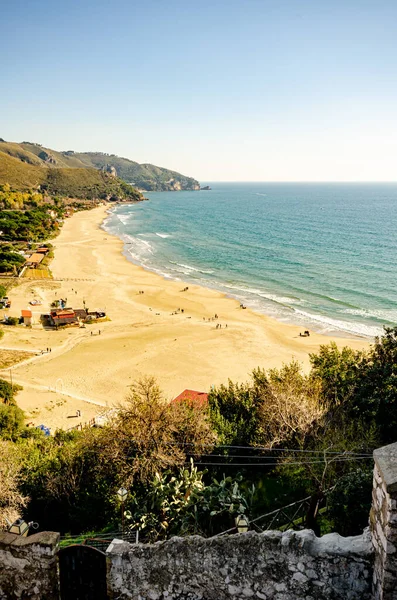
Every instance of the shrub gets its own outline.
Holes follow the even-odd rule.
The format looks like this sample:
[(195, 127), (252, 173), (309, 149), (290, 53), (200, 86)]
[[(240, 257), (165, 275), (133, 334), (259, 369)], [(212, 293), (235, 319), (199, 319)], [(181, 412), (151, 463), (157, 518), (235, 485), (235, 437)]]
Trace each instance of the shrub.
[(19, 324), (19, 319), (16, 317), (8, 317), (6, 323), (8, 325), (15, 326)]
[(18, 438), (24, 427), (24, 413), (20, 408), (14, 405), (10, 405), (0, 404), (0, 438), (7, 440), (14, 440)]

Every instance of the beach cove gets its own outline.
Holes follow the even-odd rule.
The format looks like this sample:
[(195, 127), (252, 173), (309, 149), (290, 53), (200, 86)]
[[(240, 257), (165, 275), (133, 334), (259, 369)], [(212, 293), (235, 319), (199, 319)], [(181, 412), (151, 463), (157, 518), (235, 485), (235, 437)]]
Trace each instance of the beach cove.
[[(240, 382), (247, 380), (252, 369), (278, 367), (296, 358), (307, 371), (309, 367), (309, 353), (317, 351), (320, 345), (328, 343), (334, 338), (311, 332), (310, 337), (300, 337), (301, 327), (285, 324), (249, 309), (241, 310), (239, 302), (211, 289), (169, 280), (129, 262), (123, 255), (123, 241), (100, 228), (107, 215), (108, 207), (102, 206), (89, 211), (79, 212), (65, 222), (60, 234), (54, 241), (55, 257), (51, 265), (54, 281), (25, 281), (11, 290), (12, 306), (11, 314), (19, 315), (33, 297), (42, 301), (42, 306), (33, 308), (35, 323), (32, 328), (7, 328), (0, 347), (35, 352), (51, 346), (51, 352), (31, 358), (12, 368), (13, 380), (25, 388), (18, 396), (18, 402), (35, 425), (43, 422), (52, 428), (67, 428), (83, 422), (123, 401), (132, 382), (146, 375), (153, 375), (170, 400), (186, 388), (205, 391), (230, 379)], [(82, 309), (84, 303), (91, 310), (105, 310), (110, 320), (85, 328), (68, 328), (57, 331), (44, 330), (38, 320), (40, 313), (47, 312), (51, 302), (59, 297), (67, 298), (67, 305)], [(366, 340), (334, 337), (339, 347), (347, 345), (359, 349), (368, 347)], [(78, 409), (83, 413), (78, 421), (69, 417)], [(8, 372), (0, 375), (9, 378)]]

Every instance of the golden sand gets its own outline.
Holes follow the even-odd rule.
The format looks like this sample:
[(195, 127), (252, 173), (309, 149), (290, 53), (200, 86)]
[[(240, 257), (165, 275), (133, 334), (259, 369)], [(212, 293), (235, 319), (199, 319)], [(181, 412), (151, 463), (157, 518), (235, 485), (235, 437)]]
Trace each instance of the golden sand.
[[(167, 280), (129, 262), (122, 254), (123, 242), (100, 229), (100, 225), (106, 216), (106, 206), (78, 213), (66, 221), (58, 238), (54, 241), (55, 257), (51, 266), (55, 281), (24, 281), (10, 292), (12, 303), (11, 315), (19, 316), (31, 299), (40, 299), (43, 305), (32, 307), (35, 323), (32, 329), (21, 327), (9, 328), (0, 343), (0, 347), (39, 352), (51, 347), (51, 352), (33, 357), (13, 368), (13, 379), (25, 387), (18, 397), (19, 404), (30, 413), (30, 420), (36, 424), (43, 422), (52, 427), (67, 427), (77, 424), (70, 415), (80, 408), (83, 422), (123, 399), (133, 381), (145, 375), (154, 375), (169, 398), (174, 397), (186, 388), (204, 391), (228, 380), (245, 381), (254, 367), (278, 367), (294, 358), (301, 362), (305, 369), (309, 368), (309, 353), (318, 350), (320, 344), (329, 343), (333, 338), (314, 333), (307, 337), (298, 336), (303, 327), (287, 325), (247, 309), (242, 311), (238, 302), (216, 291), (188, 284), (188, 291), (182, 291), (186, 284)], [(49, 311), (50, 302), (60, 297), (67, 298), (67, 305), (76, 308), (104, 309), (109, 317), (109, 321), (84, 328), (69, 328), (62, 331), (43, 330), (38, 320), (40, 313)], [(337, 338), (338, 346), (348, 345), (357, 349), (369, 345), (363, 340)], [(209, 321), (217, 313), (218, 319)]]

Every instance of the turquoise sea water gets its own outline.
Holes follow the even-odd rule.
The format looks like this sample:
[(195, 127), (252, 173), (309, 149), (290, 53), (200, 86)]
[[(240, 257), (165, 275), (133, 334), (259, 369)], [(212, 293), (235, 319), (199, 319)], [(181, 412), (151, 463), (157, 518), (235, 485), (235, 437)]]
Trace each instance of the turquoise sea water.
[(117, 206), (104, 224), (105, 229), (121, 237), (125, 243), (125, 253), (132, 261), (167, 277), (218, 289), (238, 299), (254, 309), (286, 322), (304, 325), (324, 333), (349, 334), (372, 337), (382, 332), (382, 325), (397, 325), (397, 184), (212, 183), (212, 191), (146, 193), (151, 201), (131, 205)]

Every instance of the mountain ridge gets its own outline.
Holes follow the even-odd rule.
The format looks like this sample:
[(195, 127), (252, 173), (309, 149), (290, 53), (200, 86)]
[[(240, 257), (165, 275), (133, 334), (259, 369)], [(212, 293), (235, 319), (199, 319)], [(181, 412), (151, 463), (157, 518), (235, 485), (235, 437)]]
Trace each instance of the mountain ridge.
[(52, 196), (89, 200), (140, 201), (144, 199), (143, 195), (135, 188), (124, 181), (110, 173), (91, 168), (52, 168), (39, 163), (29, 156), (15, 156), (1, 151), (2, 144), (0, 142), (0, 186), (7, 184), (15, 191), (33, 191), (38, 190)]
[(54, 169), (65, 168), (71, 169), (82, 168), (91, 168), (118, 176), (125, 181), (143, 191), (166, 191), (199, 190), (200, 186), (198, 181), (175, 171), (147, 163), (140, 164), (127, 158), (102, 152), (76, 152), (72, 150), (62, 151), (56, 151), (45, 147), (40, 144), (25, 141), (20, 143), (8, 142), (0, 140), (0, 151), (32, 166), (43, 167)]

